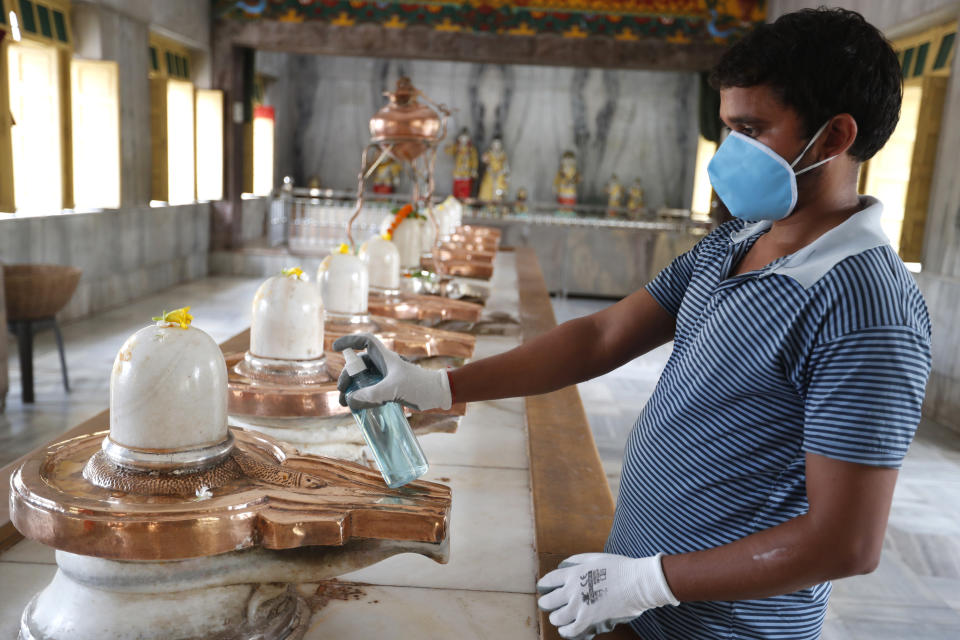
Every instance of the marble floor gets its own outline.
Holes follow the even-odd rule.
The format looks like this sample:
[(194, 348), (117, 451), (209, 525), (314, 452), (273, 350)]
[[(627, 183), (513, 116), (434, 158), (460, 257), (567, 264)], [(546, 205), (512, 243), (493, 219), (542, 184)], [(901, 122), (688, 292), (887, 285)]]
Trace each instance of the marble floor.
[[(954, 640), (960, 637), (960, 435), (932, 421), (923, 420), (901, 470), (890, 515), (883, 556), (879, 568), (873, 574), (835, 581), (822, 640)], [(607, 476), (615, 495), (618, 491), (623, 448), (639, 411), (649, 398), (672, 350), (668, 344), (603, 376), (578, 385)], [(612, 302), (592, 299), (554, 298), (553, 305), (558, 323), (598, 311)]]
[[(454, 542), (491, 520), (495, 511), (510, 510), (525, 524), (507, 534), (512, 545), (509, 571), (476, 571), (484, 554), (502, 554), (507, 545), (498, 537), (454, 549), (454, 560), (445, 568), (415, 556), (397, 557), (348, 577), (370, 584), (361, 602), (376, 607), (380, 615), (362, 617), (370, 636), (390, 637), (398, 620), (418, 617), (418, 589), (430, 594), (436, 605), (429, 610), (436, 623), (424, 637), (450, 637), (432, 631), (455, 627), (457, 620), (469, 620), (470, 637), (528, 637), (535, 628), (531, 596), (534, 567), (524, 430), (521, 400), (484, 403), (464, 418), (457, 439), (438, 434), (425, 437), (424, 448), (433, 465), (430, 477), (449, 483), (468, 510), (455, 510), (452, 528)], [(923, 421), (905, 462), (896, 491), (881, 565), (874, 574), (836, 582), (823, 637), (827, 640), (960, 638), (960, 437), (933, 422)], [(214, 277), (182, 285), (94, 317), (64, 326), (73, 391), (67, 395), (60, 386), (57, 355), (49, 331), (38, 338), (36, 361), (36, 404), (20, 404), (17, 357), (10, 357), (11, 387), (6, 414), (0, 414), (0, 465), (106, 408), (108, 401), (108, 372), (122, 340), (160, 311), (192, 303), (195, 322), (220, 342), (249, 325), (249, 301), (260, 279)], [(617, 492), (623, 446), (637, 414), (649, 396), (671, 350), (668, 345), (579, 387), (611, 487)], [(48, 582), (54, 568), (50, 550), (32, 543), (22, 543), (0, 557), (0, 631), (5, 631), (29, 596)], [(354, 604), (333, 598), (324, 610), (322, 632), (342, 627), (356, 632)], [(559, 322), (598, 310), (610, 302), (578, 299), (557, 300), (553, 304)], [(508, 348), (514, 339), (490, 336), (478, 342), (478, 357)], [(481, 631), (491, 616), (498, 620), (495, 636)], [(497, 491), (491, 492), (485, 483), (496, 477)]]

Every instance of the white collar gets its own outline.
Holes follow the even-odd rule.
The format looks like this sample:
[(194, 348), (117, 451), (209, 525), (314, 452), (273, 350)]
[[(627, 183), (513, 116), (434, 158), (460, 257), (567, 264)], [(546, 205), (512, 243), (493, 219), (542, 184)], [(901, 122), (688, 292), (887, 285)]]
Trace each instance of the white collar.
[[(773, 267), (766, 268), (763, 275), (779, 274), (791, 277), (805, 288), (810, 288), (838, 263), (847, 258), (877, 247), (889, 244), (889, 240), (882, 230), (881, 221), (883, 206), (879, 200), (870, 196), (863, 196), (861, 200), (866, 206), (839, 225), (826, 232), (806, 246), (776, 262)], [(737, 244), (753, 236), (767, 231), (772, 225), (772, 221), (760, 221), (746, 226), (730, 235), (731, 241)]]

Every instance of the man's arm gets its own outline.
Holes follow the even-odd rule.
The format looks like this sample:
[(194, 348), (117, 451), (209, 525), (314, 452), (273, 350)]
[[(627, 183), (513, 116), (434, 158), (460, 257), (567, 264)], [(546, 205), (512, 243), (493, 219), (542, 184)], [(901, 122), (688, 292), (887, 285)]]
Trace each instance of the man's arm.
[(724, 601), (762, 598), (796, 591), (825, 581), (874, 571), (879, 561), (898, 470), (845, 462), (809, 453), (805, 457), (809, 513), (724, 546), (702, 551), (662, 557), (663, 571), (673, 593), (679, 601)]
[(676, 320), (644, 288), (600, 312), (567, 322), (507, 352), (470, 363), (448, 373), (454, 402), (469, 402), (546, 393), (601, 375), (673, 339)]

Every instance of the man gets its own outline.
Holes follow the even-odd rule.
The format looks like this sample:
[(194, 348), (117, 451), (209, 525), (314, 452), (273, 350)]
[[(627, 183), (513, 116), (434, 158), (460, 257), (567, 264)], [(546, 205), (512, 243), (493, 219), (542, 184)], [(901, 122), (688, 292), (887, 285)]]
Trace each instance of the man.
[(822, 9), (788, 14), (746, 36), (723, 56), (712, 77), (721, 94), (721, 117), (731, 130), (709, 167), (714, 189), (737, 219), (721, 226), (658, 275), (647, 287), (599, 313), (567, 323), (511, 351), (448, 372), (428, 372), (404, 362), (368, 337), (341, 338), (335, 347), (362, 346), (385, 375), (384, 381), (347, 398), (354, 408), (394, 399), (424, 409), (470, 401), (543, 393), (597, 376), (673, 339), (673, 353), (627, 444), (616, 514), (605, 552), (574, 556), (539, 581), (540, 604), (565, 638), (586, 638), (626, 620), (644, 639), (819, 638), (830, 590), (829, 580), (872, 571), (878, 563), (898, 468), (916, 429), (930, 365), (930, 321), (918, 289), (880, 229), (881, 203), (857, 194), (858, 167), (884, 145), (898, 121), (902, 85), (897, 57), (879, 32), (856, 12)]

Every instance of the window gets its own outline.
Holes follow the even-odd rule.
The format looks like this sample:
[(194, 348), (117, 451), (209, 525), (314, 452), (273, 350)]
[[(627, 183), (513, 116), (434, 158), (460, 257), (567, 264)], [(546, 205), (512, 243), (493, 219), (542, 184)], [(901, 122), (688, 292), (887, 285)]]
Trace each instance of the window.
[(196, 134), (197, 200), (220, 200), (223, 196), (223, 93), (215, 90), (196, 90)]
[(8, 32), (9, 36), (0, 47), (0, 167), (0, 211), (39, 214), (59, 213), (65, 206), (72, 207), (71, 157), (63, 151), (69, 148), (70, 123), (62, 121), (69, 108), (69, 57), (72, 46), (69, 25), (69, 0), (0, 0), (0, 32)]
[(905, 51), (903, 56), (902, 73), (904, 78), (908, 77), (915, 49), (911, 48)]
[(704, 215), (709, 215), (711, 211), (711, 204), (712, 188), (707, 171), (707, 167), (717, 149), (717, 145), (700, 136), (698, 143), (695, 168), (694, 187), (691, 209), (692, 213)]
[(152, 197), (154, 201), (181, 204), (193, 202), (196, 198), (197, 186), (197, 160), (200, 150), (196, 148), (195, 109), (197, 104), (193, 85), (189, 80), (189, 50), (177, 42), (151, 34), (149, 46), (150, 53), (147, 70), (151, 85), (151, 113)]
[(190, 53), (186, 47), (175, 41), (152, 34), (150, 38), (149, 51), (149, 71), (150, 77), (163, 77), (190, 80)]
[(957, 25), (955, 21), (917, 33), (894, 42), (895, 49), (902, 54), (901, 63), (904, 82), (903, 100), (899, 122), (889, 141), (862, 169), (864, 192), (877, 197), (884, 202), (883, 228), (902, 258), (909, 263), (919, 263), (922, 259), (925, 224), (943, 117), (943, 110)]
[(274, 140), (274, 108), (267, 106), (259, 106), (254, 109), (253, 130), (253, 194), (262, 196), (269, 195), (273, 188)]
[(167, 138), (168, 204), (184, 204), (195, 201), (194, 140), (194, 89), (191, 83), (179, 80), (168, 80), (167, 85)]
[(116, 62), (106, 61), (72, 60), (71, 65), (71, 78), (73, 173), (74, 206), (79, 209), (104, 208), (118, 208), (120, 204), (120, 163), (118, 66)]
[(63, 192), (59, 65), (59, 56), (55, 48), (26, 41), (8, 46), (10, 110), (13, 121), (11, 136), (14, 198), (17, 212), (32, 214), (46, 214), (59, 212), (63, 205)]
[(930, 42), (922, 43), (917, 50), (917, 55), (914, 67), (913, 76), (916, 77), (922, 76), (924, 71), (927, 57), (930, 46)]
[(42, 1), (24, 0), (17, 0), (9, 3), (18, 15), (18, 23), (24, 38), (72, 49), (72, 43), (71, 35), (68, 25), (67, 12), (69, 8), (69, 2), (62, 0), (46, 0)]
[(935, 61), (933, 69), (938, 70), (947, 68), (948, 62), (952, 57), (953, 47), (956, 35), (956, 32), (952, 32), (945, 35), (941, 41)]
[(918, 85), (906, 85), (904, 89), (900, 118), (896, 128), (885, 145), (870, 161), (865, 184), (865, 192), (881, 200), (885, 204), (881, 221), (883, 229), (895, 249), (899, 248), (907, 190), (910, 179), (909, 164), (913, 154), (922, 92)]

